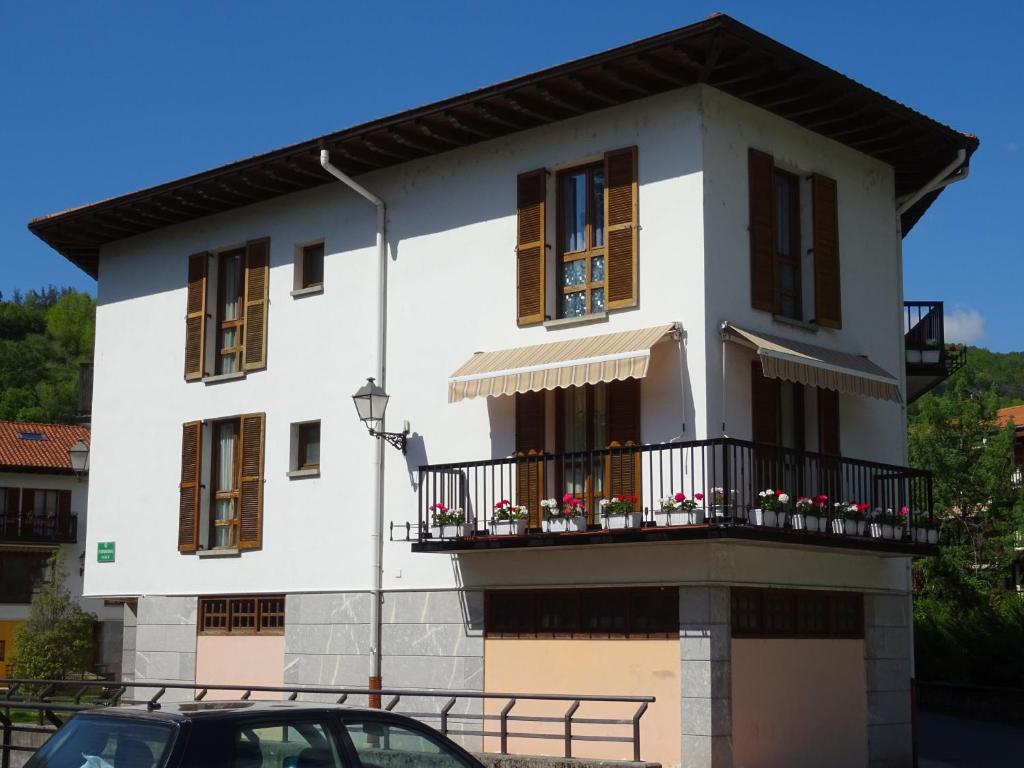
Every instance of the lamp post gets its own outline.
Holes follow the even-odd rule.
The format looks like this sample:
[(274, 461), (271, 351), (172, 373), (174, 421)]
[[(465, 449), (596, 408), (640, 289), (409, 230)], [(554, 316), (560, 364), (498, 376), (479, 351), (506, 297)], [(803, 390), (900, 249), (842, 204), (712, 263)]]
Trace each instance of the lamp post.
[(352, 396), (359, 418), (366, 426), (371, 436), (384, 440), (405, 454), (407, 447), (407, 438), (409, 431), (408, 423), (405, 423), (403, 431), (398, 433), (393, 432), (379, 431), (378, 427), (383, 423), (384, 416), (389, 400), (389, 396), (383, 388), (375, 383), (374, 378), (368, 378), (366, 383)]
[(82, 475), (88, 472), (90, 450), (88, 445), (84, 441), (79, 440), (68, 449), (69, 460), (73, 471), (78, 479), (81, 479)]

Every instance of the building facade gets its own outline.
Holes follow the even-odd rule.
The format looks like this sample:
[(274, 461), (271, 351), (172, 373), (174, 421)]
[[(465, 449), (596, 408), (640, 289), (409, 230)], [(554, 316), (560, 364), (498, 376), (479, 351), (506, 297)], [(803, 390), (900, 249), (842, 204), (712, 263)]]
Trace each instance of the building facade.
[[(930, 515), (927, 477), (906, 468), (907, 328), (902, 291), (901, 239), (943, 187), (961, 175), (978, 141), (929, 120), (720, 15), (682, 30), (114, 201), (36, 220), (32, 230), (99, 279), (88, 551), (115, 540), (116, 562), (86, 564), (86, 594), (126, 600), (125, 675), (140, 683), (173, 680), (251, 684), (366, 685), (378, 670), (383, 686), (657, 696), (643, 721), (644, 757), (670, 765), (855, 765), (910, 765), (912, 656), (910, 561), (933, 551), (914, 525)], [(408, 421), (402, 453), (370, 437), (348, 400), (367, 376), (379, 376), (386, 360), (387, 432)], [(321, 161), (339, 166), (386, 204), (383, 263), (373, 206), (322, 169)], [(384, 543), (375, 535), (376, 471), (383, 450)], [(782, 521), (759, 493), (770, 488), (790, 496)], [(626, 758), (614, 744), (593, 742), (576, 753)], [(382, 550), (379, 623), (374, 608), (377, 545)], [(806, 517), (793, 518), (798, 496), (814, 500)], [(384, 306), (386, 348), (374, 329)]]
[(90, 431), (82, 426), (17, 422), (0, 422), (0, 674), (8, 676), (17, 672), (10, 664), (15, 654), (15, 634), (18, 626), (26, 619), (34, 590), (47, 575), (46, 564), (55, 551), (61, 552), (67, 587), (83, 609), (94, 613), (99, 621), (95, 626), (96, 653), (94, 669), (88, 671), (119, 674), (122, 654), (121, 607), (108, 605), (101, 599), (82, 597), (85, 554), (85, 528), (87, 515), (88, 471), (75, 473), (68, 452), (79, 442), (87, 451)]

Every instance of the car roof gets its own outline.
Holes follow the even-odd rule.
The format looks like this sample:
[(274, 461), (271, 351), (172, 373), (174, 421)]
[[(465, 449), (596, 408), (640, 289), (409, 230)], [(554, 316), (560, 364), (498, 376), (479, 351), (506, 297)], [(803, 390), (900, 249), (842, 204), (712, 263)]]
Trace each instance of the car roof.
[[(280, 716), (286, 714), (289, 718), (313, 715), (324, 716), (341, 712), (365, 714), (380, 714), (382, 710), (336, 704), (289, 701), (242, 701), (237, 700), (197, 701), (173, 703), (160, 702), (158, 708), (152, 708), (147, 704), (138, 704), (90, 709), (78, 713), (82, 715), (181, 722), (190, 721), (264, 719), (267, 715)], [(385, 714), (402, 717), (389, 712)]]

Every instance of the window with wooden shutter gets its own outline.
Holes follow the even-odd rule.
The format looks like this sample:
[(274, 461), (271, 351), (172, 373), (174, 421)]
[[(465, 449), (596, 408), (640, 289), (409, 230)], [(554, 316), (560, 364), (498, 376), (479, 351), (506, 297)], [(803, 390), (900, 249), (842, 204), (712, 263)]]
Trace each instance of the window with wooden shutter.
[(238, 547), (243, 550), (262, 547), (264, 450), (265, 436), (265, 413), (241, 415), (240, 443), (241, 443)]
[(816, 322), (820, 325), (837, 329), (842, 327), (841, 292), (838, 233), (837, 185), (834, 179), (817, 174), (812, 177), (813, 233), (814, 274), (815, 278), (815, 308)]
[(608, 310), (636, 306), (638, 299), (638, 205), (637, 150), (636, 146), (610, 152), (605, 155), (605, 226), (607, 290), (606, 306)]
[(269, 260), (269, 238), (247, 242), (246, 249), (245, 290), (244, 363), (245, 370), (254, 370), (266, 367)]
[(749, 221), (751, 260), (750, 278), (751, 282), (751, 302), (755, 309), (774, 312), (776, 308), (775, 275), (775, 245), (774, 160), (771, 155), (751, 148), (748, 153)]
[(777, 445), (781, 444), (780, 425), (781, 381), (765, 377), (759, 361), (754, 360), (751, 367), (752, 397), (751, 401), (752, 419), (752, 442), (768, 445)]
[(825, 454), (836, 456), (840, 455), (840, 432), (839, 395), (836, 391), (818, 388), (817, 392), (818, 408), (819, 452)]
[(519, 175), (517, 181), (517, 313), (519, 326), (542, 322), (545, 318), (545, 280), (546, 246), (545, 241), (546, 225), (545, 221), (546, 171), (542, 169)]
[(605, 473), (604, 486), (607, 498), (640, 497), (641, 481), (641, 454), (633, 447), (639, 445), (641, 440), (640, 417), (640, 379), (635, 379), (620, 380), (607, 383), (607, 422), (608, 448), (613, 449), (605, 458)]
[(516, 456), (518, 460), (516, 478), (516, 504), (529, 507), (529, 527), (541, 527), (541, 513), (540, 502), (544, 497), (545, 490), (544, 477), (545, 405), (545, 392), (538, 392), (517, 393), (515, 397)]
[(207, 271), (210, 255), (207, 251), (190, 256), (188, 262), (188, 273), (184, 375), (186, 380), (200, 379), (204, 374), (205, 359)]
[(195, 552), (199, 545), (199, 526), (201, 499), (202, 439), (202, 424), (199, 420), (183, 424), (181, 456), (181, 473), (179, 489), (179, 507), (178, 548), (180, 552)]

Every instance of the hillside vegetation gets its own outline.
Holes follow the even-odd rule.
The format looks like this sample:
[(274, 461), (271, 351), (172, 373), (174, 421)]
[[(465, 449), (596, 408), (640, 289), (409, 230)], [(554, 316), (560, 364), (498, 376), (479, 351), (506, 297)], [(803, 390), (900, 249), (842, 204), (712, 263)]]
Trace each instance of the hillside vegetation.
[(41, 291), (16, 292), (9, 298), (0, 296), (0, 420), (13, 420), (63, 423), (70, 422), (77, 411), (79, 363), (92, 360), (95, 328), (95, 301), (87, 294), (70, 289), (51, 286)]

